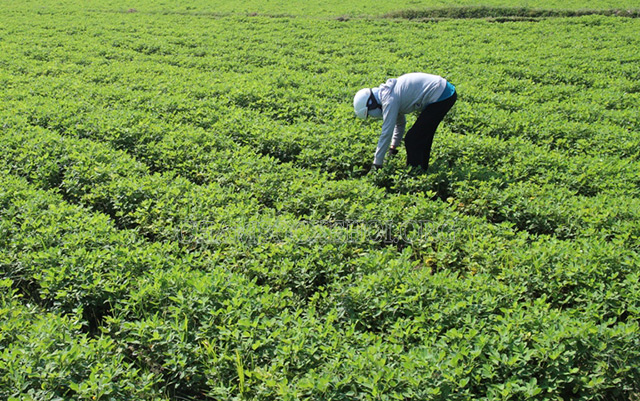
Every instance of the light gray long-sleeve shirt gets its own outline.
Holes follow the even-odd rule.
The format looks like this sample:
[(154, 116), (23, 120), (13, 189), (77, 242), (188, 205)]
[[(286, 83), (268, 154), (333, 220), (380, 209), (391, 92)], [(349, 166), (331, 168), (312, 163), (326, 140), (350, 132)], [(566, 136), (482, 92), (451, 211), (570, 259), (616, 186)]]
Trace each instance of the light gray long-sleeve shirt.
[(423, 110), (429, 104), (436, 102), (444, 91), (447, 83), (445, 79), (439, 76), (423, 73), (411, 73), (400, 76), (396, 79), (390, 79), (379, 87), (379, 94), (383, 117), (382, 132), (379, 139), (373, 164), (382, 165), (387, 151), (390, 145), (398, 146), (401, 142), (405, 132), (406, 122), (405, 114)]

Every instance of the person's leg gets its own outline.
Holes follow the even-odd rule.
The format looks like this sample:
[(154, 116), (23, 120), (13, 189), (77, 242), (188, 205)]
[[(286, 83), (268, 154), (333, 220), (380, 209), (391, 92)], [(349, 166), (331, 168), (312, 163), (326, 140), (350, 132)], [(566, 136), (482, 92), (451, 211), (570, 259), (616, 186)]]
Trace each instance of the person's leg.
[(405, 144), (407, 155), (407, 165), (412, 166), (420, 166), (426, 171), (429, 163), (431, 149), (434, 135), (438, 126), (445, 116), (455, 103), (458, 95), (454, 92), (452, 96), (442, 101), (428, 105), (421, 113), (414, 124), (405, 136)]

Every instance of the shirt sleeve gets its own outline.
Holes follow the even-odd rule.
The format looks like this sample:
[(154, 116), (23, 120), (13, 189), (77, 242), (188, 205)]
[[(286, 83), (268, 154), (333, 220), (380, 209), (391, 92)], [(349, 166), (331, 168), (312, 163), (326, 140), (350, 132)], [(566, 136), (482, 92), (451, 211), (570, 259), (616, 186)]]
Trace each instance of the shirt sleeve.
[(399, 119), (399, 106), (397, 101), (393, 101), (385, 106), (383, 112), (383, 119), (382, 130), (377, 147), (374, 160), (374, 164), (378, 165), (382, 165), (396, 128), (396, 124), (401, 121), (403, 122), (403, 126), (402, 130), (404, 131), (404, 125), (406, 121), (403, 114)]
[(398, 147), (401, 143), (405, 132), (406, 122), (406, 118), (404, 114), (399, 114), (397, 118), (391, 143), (392, 147)]

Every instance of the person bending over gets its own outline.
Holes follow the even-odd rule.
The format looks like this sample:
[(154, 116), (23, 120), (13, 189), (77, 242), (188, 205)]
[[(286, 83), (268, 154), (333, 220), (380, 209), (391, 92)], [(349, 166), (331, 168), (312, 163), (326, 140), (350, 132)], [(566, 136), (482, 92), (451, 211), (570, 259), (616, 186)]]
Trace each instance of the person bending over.
[[(457, 100), (457, 95), (455, 87), (440, 76), (420, 72), (416, 72), (389, 79), (377, 88), (364, 88), (358, 91), (354, 97), (354, 110), (357, 117), (363, 119), (369, 117), (383, 120), (381, 134), (379, 138), (372, 168), (381, 168), (385, 157), (390, 146), (390, 153), (395, 155), (404, 135), (405, 146), (407, 155), (407, 165), (421, 167), (426, 171), (428, 167), (433, 138), (437, 128), (441, 121)], [(421, 112), (414, 124), (405, 135), (406, 119), (405, 115), (416, 111)]]

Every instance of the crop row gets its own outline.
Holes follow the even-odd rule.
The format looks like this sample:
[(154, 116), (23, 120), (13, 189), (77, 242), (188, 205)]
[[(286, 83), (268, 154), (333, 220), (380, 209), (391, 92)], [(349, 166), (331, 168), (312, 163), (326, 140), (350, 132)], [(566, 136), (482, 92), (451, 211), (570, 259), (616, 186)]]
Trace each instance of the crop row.
[[(137, 8), (131, 8), (131, 4), (122, 0), (110, 0), (89, 7), (88, 11), (115, 14), (140, 13), (161, 16), (173, 15), (202, 16), (217, 18), (227, 16), (258, 16), (312, 18), (339, 18), (346, 19), (367, 16), (384, 16), (400, 18), (486, 18), (506, 16), (539, 17), (577, 16), (593, 14), (635, 16), (638, 4), (630, 0), (626, 0), (613, 3), (606, 0), (591, 1), (587, 3), (581, 0), (559, 1), (532, 1), (490, 0), (482, 2), (480, 7), (477, 1), (465, 0), (452, 3), (430, 0), (411, 1), (405, 0), (387, 4), (366, 4), (334, 0), (299, 3), (265, 3), (255, 0), (240, 3), (231, 3), (219, 0), (215, 1), (192, 0), (178, 4), (150, 1), (137, 4)], [(87, 8), (72, 4), (47, 4), (40, 5), (37, 9), (40, 13), (59, 13), (81, 15), (87, 12)], [(34, 9), (30, 3), (12, 5), (7, 9), (15, 12), (30, 12)]]
[[(91, 110), (75, 102), (62, 103), (57, 99), (38, 96), (27, 104), (40, 104), (25, 111), (26, 123), (55, 130), (63, 134), (109, 142), (116, 148), (126, 150), (152, 165), (158, 163), (149, 149), (161, 141), (174, 142), (186, 131), (207, 132), (210, 147), (234, 147), (233, 142), (241, 143), (261, 154), (272, 156), (283, 162), (292, 162), (296, 167), (320, 169), (341, 177), (361, 175), (369, 161), (371, 135), (357, 136), (348, 132), (357, 128), (354, 124), (334, 122), (320, 128), (314, 123), (299, 123), (294, 126), (275, 122), (267, 115), (258, 115), (255, 111), (229, 107), (200, 105), (182, 109), (175, 107), (163, 116), (152, 112), (123, 110), (124, 105), (115, 110), (98, 108)], [(457, 136), (447, 137), (448, 130), (443, 133), (440, 146), (434, 150), (434, 156), (458, 163), (462, 145), (470, 143), (484, 151), (466, 153), (464, 162), (479, 165), (491, 172), (502, 175), (506, 181), (531, 181), (557, 184), (587, 196), (606, 191), (614, 191), (619, 194), (637, 195), (638, 181), (638, 162), (620, 155), (608, 155), (606, 150), (599, 149), (600, 154), (581, 154), (579, 149), (572, 151), (573, 155), (518, 137), (508, 141), (494, 141), (480, 133), (468, 133), (470, 140)], [(457, 125), (464, 111), (457, 111), (452, 129), (466, 131)], [(163, 100), (174, 104), (187, 100), (168, 96)], [(460, 109), (469, 109), (467, 103), (461, 103)], [(14, 111), (22, 112), (19, 103)], [(260, 103), (262, 98), (257, 96), (255, 102)], [(591, 136), (584, 133), (587, 142)], [(563, 125), (556, 123), (557, 130)]]
[(142, 373), (123, 354), (114, 340), (108, 337), (91, 338), (82, 331), (83, 322), (76, 315), (63, 315), (52, 313), (32, 305), (25, 305), (20, 297), (11, 289), (13, 282), (9, 279), (3, 279), (0, 283), (0, 344), (3, 350), (0, 356), (0, 397), (10, 400), (52, 400), (73, 395), (76, 399), (86, 400), (105, 397), (120, 398), (153, 399), (152, 394), (159, 394), (152, 389), (156, 382), (153, 376)]

